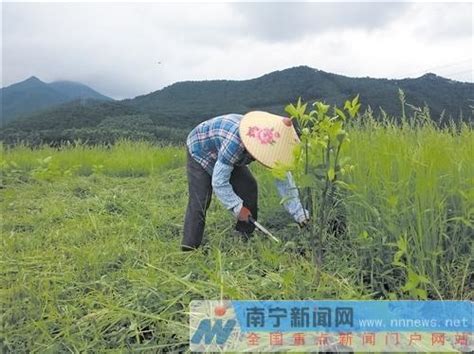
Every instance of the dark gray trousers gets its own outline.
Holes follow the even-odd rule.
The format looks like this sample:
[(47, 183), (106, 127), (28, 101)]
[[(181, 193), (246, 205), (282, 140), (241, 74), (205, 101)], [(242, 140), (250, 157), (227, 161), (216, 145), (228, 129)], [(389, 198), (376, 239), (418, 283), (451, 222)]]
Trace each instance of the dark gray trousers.
[[(187, 172), (189, 197), (184, 224), (184, 234), (182, 242), (182, 251), (193, 250), (201, 245), (204, 231), (206, 212), (209, 206), (212, 195), (212, 178), (194, 159), (187, 151)], [(230, 181), (234, 191), (243, 201), (243, 205), (251, 211), (253, 217), (257, 220), (257, 213), (258, 193), (257, 182), (246, 165), (241, 166), (234, 166), (231, 176)], [(254, 231), (255, 226), (247, 222), (237, 221), (235, 229), (245, 234), (249, 234)]]

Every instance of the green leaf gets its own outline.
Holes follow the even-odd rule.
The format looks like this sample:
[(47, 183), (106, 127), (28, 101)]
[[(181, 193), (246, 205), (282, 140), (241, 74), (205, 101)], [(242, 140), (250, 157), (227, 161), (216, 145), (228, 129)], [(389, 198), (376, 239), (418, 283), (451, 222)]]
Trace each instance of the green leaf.
[(413, 295), (420, 299), (425, 300), (427, 299), (427, 291), (423, 289), (419, 288), (415, 289), (413, 289), (412, 292)]
[(337, 136), (342, 130), (342, 123), (340, 120), (339, 122), (333, 123), (329, 126), (328, 131), (331, 140), (335, 140)]
[(401, 257), (405, 254), (404, 253), (403, 251), (397, 251), (394, 256), (394, 258), (393, 256), (394, 262), (400, 262)]
[(280, 179), (282, 180), (286, 178), (287, 169), (286, 169), (282, 167), (275, 166), (271, 171), (272, 176), (278, 179)]
[(397, 243), (396, 243), (399, 250), (405, 253), (406, 253), (407, 249), (407, 243), (406, 239), (402, 236), (397, 240)]
[(411, 281), (407, 281), (405, 285), (400, 289), (403, 291), (409, 291), (415, 289), (417, 287), (418, 283)]
[(291, 116), (289, 117), (298, 117), (298, 112), (296, 108), (293, 104), (289, 104), (285, 107), (285, 111)]
[(357, 94), (354, 99), (353, 99), (351, 103), (353, 107), (357, 105), (358, 103), (359, 98), (359, 94)]
[(302, 115), (306, 112), (307, 103), (303, 104), (305, 105), (300, 106), (299, 110), (299, 114)]
[(335, 111), (338, 116), (343, 120), (345, 121), (347, 119), (345, 113), (341, 110), (338, 108), (336, 108)]
[(352, 107), (351, 101), (347, 100), (346, 100), (344, 105), (344, 109), (349, 111)]
[(324, 119), (326, 114), (328, 111), (330, 107), (330, 106), (325, 104), (321, 102), (315, 102), (314, 104), (316, 108), (319, 120), (320, 120)]
[(347, 132), (343, 129), (341, 129), (339, 133), (336, 137), (339, 143), (341, 144), (343, 142), (347, 135)]
[(335, 171), (333, 167), (332, 167), (328, 170), (327, 175), (330, 181), (333, 181), (335, 177)]
[(408, 269), (408, 278), (406, 283), (402, 289), (402, 290), (407, 291), (417, 288), (421, 281), (427, 279), (421, 276), (421, 277), (412, 270), (410, 269)]
[(358, 100), (359, 100), (359, 95), (358, 95), (351, 101), (348, 100), (345, 102), (344, 109), (347, 110), (351, 118), (354, 118), (357, 113), (359, 110), (361, 105), (360, 104)]

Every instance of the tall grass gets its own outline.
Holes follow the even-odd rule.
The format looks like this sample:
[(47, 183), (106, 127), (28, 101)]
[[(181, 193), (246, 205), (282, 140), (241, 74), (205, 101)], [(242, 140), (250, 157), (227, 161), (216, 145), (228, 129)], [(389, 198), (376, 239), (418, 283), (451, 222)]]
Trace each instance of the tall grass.
[(102, 172), (110, 176), (144, 176), (182, 165), (185, 157), (184, 150), (169, 146), (159, 147), (149, 142), (134, 142), (127, 140), (122, 140), (112, 146), (89, 146), (84, 144), (72, 145), (67, 145), (60, 148), (56, 148), (45, 146), (39, 149), (32, 149), (26, 146), (18, 146), (11, 149), (0, 146), (1, 158), (0, 162), (4, 170), (16, 170), (28, 173), (37, 168), (46, 167), (52, 172), (63, 173), (67, 171), (72, 175), (87, 176), (95, 172)]
[[(371, 286), (382, 292), (381, 286), (396, 280), (406, 282), (402, 288), (410, 296), (420, 295), (424, 299), (426, 289), (431, 297), (465, 298), (474, 295), (467, 282), (472, 281), (473, 220), (474, 194), (474, 133), (466, 124), (455, 130), (451, 128), (440, 129), (431, 124), (424, 124), (414, 127), (404, 124), (400, 127), (389, 123), (375, 123), (367, 116), (370, 128), (353, 129), (351, 150), (347, 152), (357, 166), (348, 180), (353, 189), (347, 199), (347, 211), (353, 236), (359, 238), (361, 250), (366, 253), (366, 257), (362, 257), (360, 267), (362, 275), (370, 277)], [(412, 275), (411, 279), (395, 276), (399, 272)]]

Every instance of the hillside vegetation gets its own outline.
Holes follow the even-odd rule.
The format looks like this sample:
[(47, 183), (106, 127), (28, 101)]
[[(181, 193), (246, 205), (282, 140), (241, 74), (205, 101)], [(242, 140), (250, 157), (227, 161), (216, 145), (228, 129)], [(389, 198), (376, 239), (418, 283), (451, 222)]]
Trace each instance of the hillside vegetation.
[(125, 102), (141, 110), (148, 111), (156, 121), (166, 125), (166, 121), (173, 120), (173, 124), (188, 127), (209, 116), (231, 112), (244, 113), (251, 110), (266, 110), (280, 114), (284, 113), (283, 109), (287, 102), (293, 102), (300, 97), (305, 101), (323, 100), (332, 105), (347, 99), (359, 92), (363, 110), (369, 106), (378, 114), (381, 107), (388, 115), (401, 116), (401, 108), (397, 101), (399, 88), (404, 90), (411, 103), (416, 106), (429, 105), (434, 121), (439, 120), (442, 112), (458, 120), (461, 112), (466, 118), (472, 113), (469, 107), (469, 99), (474, 99), (474, 84), (457, 82), (430, 74), (414, 79), (394, 80), (366, 78), (351, 78), (302, 66), (271, 73), (255, 79), (240, 81), (219, 80), (176, 83), (164, 89)]

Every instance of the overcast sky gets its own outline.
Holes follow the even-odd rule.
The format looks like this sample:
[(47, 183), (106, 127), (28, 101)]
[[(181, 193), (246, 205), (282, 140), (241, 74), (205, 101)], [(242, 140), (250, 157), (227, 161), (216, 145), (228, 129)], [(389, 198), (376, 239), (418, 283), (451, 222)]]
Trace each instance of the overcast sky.
[(2, 20), (2, 87), (34, 75), (47, 82), (58, 80), (70, 80), (82, 82), (104, 94), (116, 98), (132, 97), (160, 89), (177, 81), (217, 79), (247, 79), (257, 77), (272, 71), (302, 65), (354, 77), (363, 76), (391, 78), (418, 77), (429, 71), (460, 81), (473, 81), (473, 8), (471, 3), (404, 3), (178, 3), (174, 4), (160, 3), (3, 3)]

